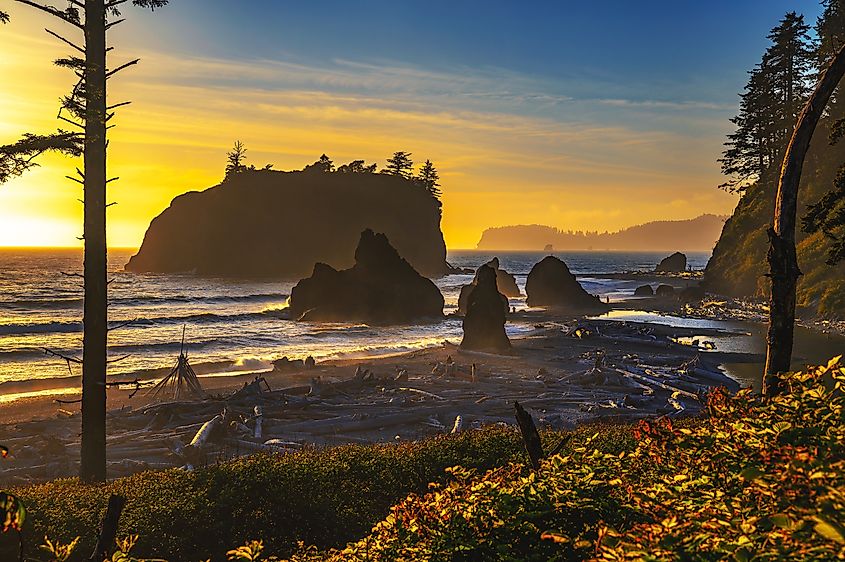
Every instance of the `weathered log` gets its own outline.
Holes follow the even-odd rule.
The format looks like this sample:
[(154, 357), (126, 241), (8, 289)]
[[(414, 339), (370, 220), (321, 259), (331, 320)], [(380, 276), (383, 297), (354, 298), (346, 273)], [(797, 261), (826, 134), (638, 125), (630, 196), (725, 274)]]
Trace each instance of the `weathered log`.
[(114, 494), (110, 496), (107, 509), (102, 522), (100, 534), (94, 550), (89, 559), (89, 562), (101, 562), (108, 558), (114, 547), (118, 524), (120, 516), (126, 501), (124, 497), (119, 495)]
[(218, 430), (223, 425), (224, 417), (222, 414), (218, 414), (210, 420), (204, 423), (195, 435), (187, 447), (194, 449), (201, 449)]
[(544, 456), (541, 440), (531, 415), (526, 412), (519, 403), (515, 401), (514, 403), (515, 415), (529, 459), (533, 468), (537, 471), (540, 467), (540, 461)]

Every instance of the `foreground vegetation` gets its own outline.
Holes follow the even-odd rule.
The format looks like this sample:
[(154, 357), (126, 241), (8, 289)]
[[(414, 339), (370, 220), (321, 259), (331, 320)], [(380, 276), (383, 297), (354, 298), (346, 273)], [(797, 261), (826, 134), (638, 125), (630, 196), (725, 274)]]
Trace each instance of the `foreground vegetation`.
[[(579, 429), (560, 454), (546, 460), (538, 472), (525, 467), (516, 432), (496, 428), (402, 446), (348, 447), (285, 457), (256, 456), (192, 473), (173, 471), (143, 474), (102, 487), (86, 487), (71, 479), (17, 491), (30, 507), (33, 528), (26, 533), (30, 540), (45, 533), (64, 542), (91, 534), (109, 492), (125, 493), (129, 501), (120, 532), (140, 534), (136, 552), (170, 556), (170, 560), (200, 560), (212, 554), (222, 558), (228, 547), (259, 538), (227, 554), (236, 560), (273, 560), (272, 553), (297, 562), (427, 560), (845, 560), (845, 367), (837, 358), (827, 365), (783, 377), (791, 392), (766, 402), (746, 389), (733, 396), (717, 391), (709, 397), (707, 418), (679, 423), (665, 420)], [(425, 493), (424, 482), (438, 481)], [(297, 540), (315, 547), (294, 547)]]

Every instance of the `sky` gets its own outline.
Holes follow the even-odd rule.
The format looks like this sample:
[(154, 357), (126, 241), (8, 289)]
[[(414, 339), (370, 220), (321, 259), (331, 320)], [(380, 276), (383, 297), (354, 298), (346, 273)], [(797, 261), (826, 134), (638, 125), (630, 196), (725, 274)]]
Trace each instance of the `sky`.
[[(444, 234), (448, 248), (474, 248), (484, 228), (514, 224), (545, 224), (563, 229), (611, 231), (654, 220), (690, 219), (703, 213), (731, 214), (737, 197), (715, 188), (722, 182), (717, 161), (749, 71), (767, 47), (766, 34), (788, 10), (799, 11), (812, 25), (820, 12), (817, 0), (683, 0), (523, 1), (411, 0), (403, 1), (171, 0), (170, 5), (153, 13), (132, 7), (123, 11), (127, 21), (110, 31), (112, 66), (140, 56), (141, 62), (110, 81), (110, 102), (133, 101), (118, 112), (109, 147), (109, 175), (121, 178), (110, 186), (109, 245), (137, 248), (149, 223), (177, 194), (208, 188), (222, 180), (226, 152), (237, 138), (247, 145), (249, 163), (299, 170), (326, 152), (337, 164), (359, 159), (382, 164), (396, 150), (410, 151), (417, 163), (431, 158), (442, 176)], [(44, 32), (45, 26), (73, 37), (73, 30), (12, 0), (0, 0), (0, 7), (12, 14), (12, 22), (0, 29), (0, 144), (13, 142), (24, 132), (49, 132), (62, 124), (56, 119), (58, 100), (74, 83), (73, 75), (50, 64), (68, 49)], [(39, 168), (0, 187), (0, 246), (79, 246), (82, 212), (79, 185), (64, 178), (81, 163), (61, 156), (47, 156)]]

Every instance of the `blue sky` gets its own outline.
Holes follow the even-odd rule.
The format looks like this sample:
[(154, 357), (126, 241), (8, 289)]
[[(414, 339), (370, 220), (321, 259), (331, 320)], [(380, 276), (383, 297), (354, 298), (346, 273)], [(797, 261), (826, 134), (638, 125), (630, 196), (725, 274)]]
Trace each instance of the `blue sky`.
[[(389, 1), (175, 0), (154, 14), (127, 7), (128, 21), (113, 32), (115, 64), (140, 55), (142, 62), (113, 83), (114, 101), (134, 100), (121, 114), (113, 134), (113, 161), (124, 183), (124, 205), (112, 210), (115, 245), (138, 245), (148, 223), (177, 194), (217, 183), (225, 151), (237, 137), (246, 143), (255, 164), (273, 163), (277, 169), (299, 169), (325, 152), (340, 162), (360, 158), (382, 163), (393, 150), (409, 150), (419, 162), (431, 157), (444, 177), (444, 233), (450, 247), (473, 247), (485, 227), (537, 222), (565, 229), (614, 230), (651, 220), (691, 218), (705, 212), (730, 214), (737, 198), (716, 188), (722, 181), (717, 163), (748, 72), (767, 46), (766, 34), (788, 10), (799, 11), (813, 25), (821, 9), (815, 0), (537, 1)], [(55, 102), (72, 80), (48, 63), (65, 51), (42, 32), (49, 20), (14, 4), (12, 24), (0, 33), (0, 51), (14, 56), (0, 60), (0, 71), (16, 88), (0, 89), (1, 135), (12, 137), (20, 130), (54, 127)], [(5, 211), (9, 232), (0, 231), (0, 245), (18, 242), (19, 231), (43, 230), (43, 201), (61, 199), (50, 220), (65, 221), (45, 243), (75, 242), (77, 217), (60, 209), (77, 209), (76, 194), (53, 187), (67, 172), (66, 167), (46, 167), (0, 193), (0, 224)]]

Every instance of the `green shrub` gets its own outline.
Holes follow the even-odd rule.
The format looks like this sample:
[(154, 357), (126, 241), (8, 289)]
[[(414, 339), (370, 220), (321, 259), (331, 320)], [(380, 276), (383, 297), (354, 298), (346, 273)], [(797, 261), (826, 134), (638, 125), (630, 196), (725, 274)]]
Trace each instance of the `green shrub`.
[[(483, 473), (457, 468), (450, 470), (455, 479), (422, 495), (413, 494), (392, 508), (389, 516), (374, 527), (370, 534), (342, 550), (326, 553), (322, 559), (334, 561), (515, 560), (831, 560), (845, 557), (845, 367), (836, 358), (829, 365), (784, 377), (791, 392), (767, 402), (745, 389), (734, 396), (715, 391), (707, 404), (711, 416), (701, 423), (642, 422), (637, 429), (638, 441), (630, 451), (608, 452), (592, 440), (544, 462), (540, 472), (530, 472), (517, 463)], [(312, 551), (292, 558), (299, 561), (319, 559)]]

